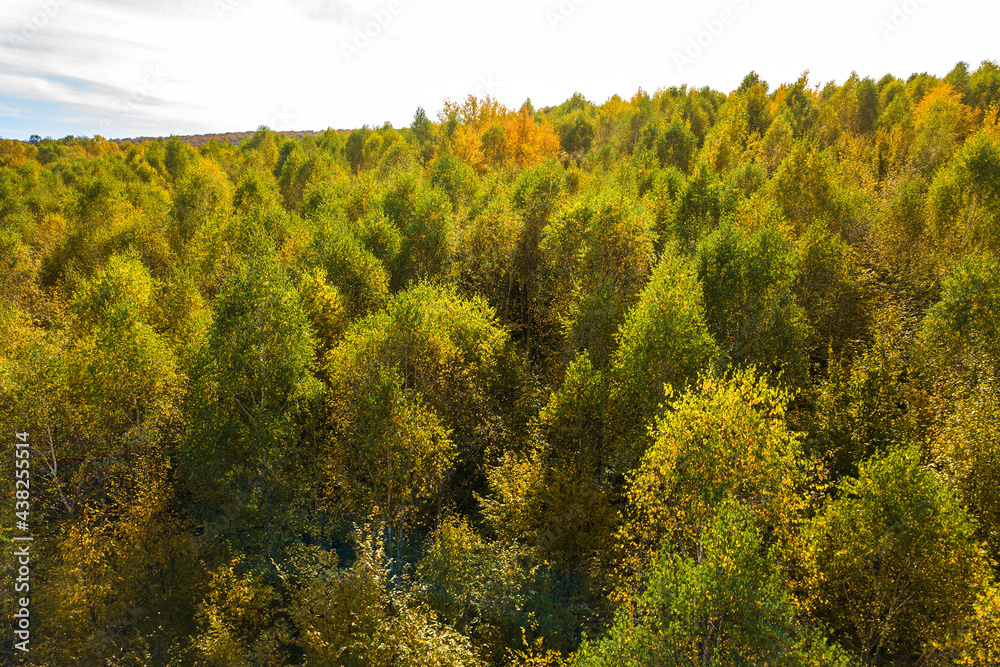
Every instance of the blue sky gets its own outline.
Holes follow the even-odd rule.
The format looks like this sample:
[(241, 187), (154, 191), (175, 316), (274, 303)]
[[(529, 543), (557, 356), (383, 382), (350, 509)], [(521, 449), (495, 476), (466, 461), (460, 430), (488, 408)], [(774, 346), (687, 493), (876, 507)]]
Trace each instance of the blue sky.
[(577, 91), (598, 104), (616, 93), (629, 98), (640, 87), (650, 92), (674, 85), (710, 86), (728, 93), (753, 69), (772, 85), (793, 81), (807, 69), (812, 83), (841, 82), (853, 71), (878, 78), (889, 73), (905, 78), (915, 71), (944, 75), (961, 59), (976, 67), (983, 59), (1000, 59), (995, 35), (1000, 6), (965, 0), (844, 0), (835, 3), (774, 0), (720, 0), (702, 3), (625, 0), (507, 0), (501, 3), (452, 0), (4, 0), (0, 6), (0, 137), (26, 139), (31, 135), (130, 137), (254, 130), (262, 123), (279, 130), (349, 128), (390, 122), (397, 127), (409, 124), (418, 105), (434, 118), (443, 100), (490, 94), (512, 108), (529, 98), (537, 106), (558, 104)]

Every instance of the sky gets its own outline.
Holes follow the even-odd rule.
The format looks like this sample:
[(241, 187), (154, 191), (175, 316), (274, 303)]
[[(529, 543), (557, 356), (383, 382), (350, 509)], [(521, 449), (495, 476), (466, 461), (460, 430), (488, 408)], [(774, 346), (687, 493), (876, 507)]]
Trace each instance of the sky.
[(95, 136), (115, 138), (251, 131), (264, 124), (276, 130), (350, 129), (368, 125), (408, 126), (420, 106), (434, 119), (444, 100), (490, 95), (514, 109), (530, 98), (535, 108), (560, 104), (577, 91), (596, 104), (616, 94), (629, 99), (640, 88), (650, 92), (683, 84), (731, 92), (753, 70), (773, 87), (796, 80), (808, 69), (811, 84), (841, 83), (853, 73), (878, 79), (888, 73), (903, 78), (920, 71), (943, 77), (961, 60), (975, 68), (982, 60), (1000, 60), (996, 37), (1000, 3), (945, 0), (719, 0), (697, 3), (668, 0), (267, 0), (2, 0), (0, 7), (0, 138)]

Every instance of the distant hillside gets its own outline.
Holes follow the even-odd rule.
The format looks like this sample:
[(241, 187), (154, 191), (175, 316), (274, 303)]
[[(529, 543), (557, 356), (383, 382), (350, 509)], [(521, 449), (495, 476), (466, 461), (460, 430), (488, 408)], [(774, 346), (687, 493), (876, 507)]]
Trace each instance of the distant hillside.
[[(179, 136), (184, 141), (193, 147), (198, 148), (214, 140), (231, 142), (235, 144), (254, 135), (255, 131), (245, 131), (243, 132), (236, 132)], [(280, 131), (275, 133), (291, 138), (301, 139), (307, 137), (321, 135), (326, 131), (307, 131)], [(121, 144), (127, 142), (140, 143), (167, 137), (153, 137), (144, 136), (140, 137), (113, 139), (115, 143)], [(350, 130), (336, 130), (346, 133)]]

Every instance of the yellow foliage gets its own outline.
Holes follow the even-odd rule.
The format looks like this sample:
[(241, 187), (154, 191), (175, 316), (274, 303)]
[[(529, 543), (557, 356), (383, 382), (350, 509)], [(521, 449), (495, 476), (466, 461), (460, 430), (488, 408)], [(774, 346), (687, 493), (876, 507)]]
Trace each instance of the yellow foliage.
[(15, 168), (19, 167), (29, 160), (33, 158), (37, 151), (35, 147), (29, 144), (23, 142), (11, 140), (0, 140), (0, 168), (7, 167)]

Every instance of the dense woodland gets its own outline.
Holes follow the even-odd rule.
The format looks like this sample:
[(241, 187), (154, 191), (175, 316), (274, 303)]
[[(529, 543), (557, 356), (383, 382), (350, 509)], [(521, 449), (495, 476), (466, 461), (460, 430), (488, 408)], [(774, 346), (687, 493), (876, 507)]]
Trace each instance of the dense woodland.
[[(961, 62), (943, 80), (927, 74), (814, 85), (806, 77), (774, 88), (752, 73), (731, 93), (681, 87), (594, 103), (577, 94), (558, 107), (507, 109), (492, 98), (446, 102), (434, 121), (420, 109), (409, 128), (377, 127), (290, 140), (264, 127), (237, 145), (214, 140), (196, 149), (177, 137), (119, 145), (99, 137), (0, 143), (0, 415), (4, 436), (3, 596), (13, 595), (14, 432), (32, 434), (32, 665), (343, 665), (350, 666), (903, 665), (1000, 664), (1000, 67), (988, 61), (974, 69)], [(14, 661), (12, 604), (4, 603), (3, 660)]]

